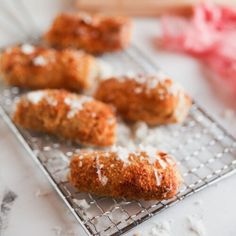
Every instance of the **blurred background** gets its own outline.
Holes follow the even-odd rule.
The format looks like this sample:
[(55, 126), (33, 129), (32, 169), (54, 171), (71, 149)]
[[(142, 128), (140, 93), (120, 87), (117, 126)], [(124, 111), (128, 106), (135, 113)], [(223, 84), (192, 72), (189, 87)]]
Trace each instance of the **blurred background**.
[[(236, 94), (236, 13), (234, 9), (236, 5), (236, 0), (216, 0), (211, 2), (191, 0), (48, 0), (0, 0), (0, 47), (20, 42), (33, 42), (39, 38), (42, 33), (46, 31), (54, 18), (60, 11), (87, 11), (93, 13), (99, 13), (121, 15), (125, 15), (133, 18), (134, 26), (132, 42), (140, 48), (156, 65), (164, 70), (175, 80), (181, 83), (191, 95), (203, 108), (228, 129), (230, 133), (236, 136), (236, 128), (235, 124), (236, 114), (235, 100)], [(35, 198), (35, 192), (39, 187), (44, 191), (52, 190), (46, 180), (42, 180), (41, 172), (30, 162), (23, 161), (26, 155), (4, 124), (0, 122), (2, 138), (1, 157), (7, 157), (5, 163), (1, 162), (2, 167), (0, 175), (5, 176), (4, 183), (22, 193), (22, 197), (17, 198), (16, 210), (12, 215), (10, 228), (7, 235), (16, 235), (20, 231), (24, 235), (35, 235), (36, 228), (38, 235), (60, 235), (52, 233), (52, 229), (57, 227), (68, 230), (74, 229), (79, 235), (83, 235), (81, 229), (77, 230), (77, 222), (72, 226), (73, 219), (68, 217), (56, 193), (49, 195), (50, 202), (47, 198)], [(160, 215), (159, 220), (175, 218), (173, 225), (173, 235), (192, 235), (186, 226), (186, 216), (193, 214), (199, 214), (204, 221), (203, 223), (209, 235), (220, 235), (236, 236), (235, 223), (236, 212), (234, 204), (236, 193), (232, 187), (236, 182), (235, 176), (226, 181), (222, 181), (219, 185), (202, 192)], [(130, 236), (137, 232), (149, 232), (151, 225), (158, 218), (153, 218), (152, 220), (131, 232)], [(26, 169), (31, 170), (29, 178), (24, 176)], [(200, 198), (202, 202), (198, 208), (195, 204)], [(13, 175), (10, 171), (13, 167), (17, 174)], [(21, 161), (17, 160), (21, 154)], [(35, 173), (39, 175), (34, 177)], [(68, 233), (63, 235), (72, 235)]]

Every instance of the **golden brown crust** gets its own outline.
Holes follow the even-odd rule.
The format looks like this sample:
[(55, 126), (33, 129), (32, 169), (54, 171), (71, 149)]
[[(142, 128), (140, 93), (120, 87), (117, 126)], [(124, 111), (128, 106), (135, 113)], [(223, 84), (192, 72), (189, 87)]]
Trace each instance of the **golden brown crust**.
[(150, 163), (146, 152), (135, 153), (129, 153), (129, 162), (125, 163), (119, 156), (116, 152), (93, 151), (93, 152), (86, 151), (79, 154), (75, 154), (71, 160), (70, 165), (70, 169), (69, 180), (72, 185), (76, 187), (79, 191), (93, 193), (100, 196), (123, 197), (130, 199), (159, 200), (169, 199), (174, 196), (177, 192), (181, 183), (181, 178), (174, 161), (166, 153), (157, 153), (157, 159), (154, 163)]
[(33, 89), (56, 88), (62, 88), (75, 91), (79, 91), (90, 87), (98, 74), (98, 70), (95, 58), (88, 54), (76, 50), (68, 49), (62, 50), (60, 51), (53, 49), (38, 47), (34, 47), (30, 45), (23, 45), (9, 48), (0, 56), (0, 71), (6, 82), (10, 85)]
[(113, 105), (121, 115), (124, 118), (131, 121), (144, 121), (150, 125), (177, 123), (182, 122), (187, 115), (191, 105), (191, 99), (181, 88), (173, 83), (173, 81), (167, 78), (163, 80), (159, 80), (159, 78), (154, 76), (143, 76), (129, 77), (125, 76), (120, 78), (112, 78), (102, 81), (99, 85), (95, 94), (95, 98), (102, 101)]
[(113, 51), (121, 50), (127, 47), (129, 43), (131, 35), (131, 22), (128, 18), (124, 17), (116, 17), (97, 15), (90, 15), (83, 13), (62, 13), (56, 17), (49, 31), (45, 35), (45, 40), (51, 45), (59, 47), (70, 47), (81, 48), (89, 52), (94, 53), (112, 52)]
[(65, 138), (85, 145), (98, 146), (109, 146), (113, 144), (115, 140), (116, 120), (110, 107), (103, 103), (84, 96), (76, 95), (63, 90), (42, 90), (29, 93), (21, 97), (21, 98), (17, 104), (13, 119), (16, 124), (24, 128), (30, 129), (35, 131), (44, 132)]

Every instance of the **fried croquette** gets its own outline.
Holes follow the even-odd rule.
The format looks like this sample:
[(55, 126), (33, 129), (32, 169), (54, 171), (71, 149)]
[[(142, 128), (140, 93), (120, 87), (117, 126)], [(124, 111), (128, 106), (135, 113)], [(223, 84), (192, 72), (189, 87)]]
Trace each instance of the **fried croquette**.
[(115, 142), (116, 132), (116, 120), (112, 110), (109, 106), (90, 97), (75, 94), (62, 90), (40, 90), (38, 91), (30, 92), (20, 98), (16, 105), (16, 109), (13, 116), (13, 121), (21, 127), (35, 131), (44, 132), (51, 134), (89, 146), (110, 146)]
[(69, 182), (81, 192), (87, 192), (102, 196), (106, 196), (139, 200), (139, 199), (148, 200), (162, 200), (171, 198), (178, 192), (182, 179), (174, 161), (168, 154), (156, 151), (153, 147), (143, 147), (133, 152), (131, 152), (124, 148), (116, 147), (109, 151), (83, 151), (79, 154), (75, 154), (72, 158), (70, 164)]
[(45, 89), (47, 88), (66, 89), (74, 91), (80, 91), (84, 89), (90, 88), (96, 79), (99, 73), (99, 69), (95, 57), (77, 50), (70, 49), (58, 50), (47, 48), (33, 46), (25, 43), (24, 45), (20, 46), (11, 47), (4, 51), (0, 57), (0, 72), (5, 80), (9, 85), (32, 89)]
[(54, 21), (51, 27), (44, 37), (47, 43), (50, 45), (62, 48), (65, 47), (72, 47), (76, 48), (83, 49), (88, 52), (95, 53), (100, 53), (117, 51), (126, 48), (129, 44), (131, 36), (131, 22), (129, 18), (123, 17), (114, 16), (94, 15), (90, 15), (82, 12), (80, 13), (63, 13), (57, 16)]
[(152, 76), (139, 75), (133, 76), (114, 77), (100, 82), (95, 93), (95, 98), (109, 104), (111, 104), (116, 108), (118, 113), (125, 119), (131, 121), (143, 121), (150, 125), (155, 125), (177, 123), (183, 122), (186, 117), (191, 106), (191, 99), (180, 86), (176, 84), (170, 79), (160, 72), (158, 75)]

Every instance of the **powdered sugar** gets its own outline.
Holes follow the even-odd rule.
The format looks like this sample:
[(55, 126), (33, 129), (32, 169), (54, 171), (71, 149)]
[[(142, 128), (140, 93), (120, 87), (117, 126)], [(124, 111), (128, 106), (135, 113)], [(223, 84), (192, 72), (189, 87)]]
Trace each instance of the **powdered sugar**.
[(46, 95), (45, 91), (34, 91), (36, 92), (31, 92), (27, 94), (27, 98), (30, 102), (34, 104), (38, 104), (45, 96)]
[(27, 100), (34, 104), (37, 104), (44, 99), (48, 102), (49, 105), (56, 106), (57, 104), (57, 100), (51, 96), (45, 91), (33, 91), (35, 92), (31, 92), (26, 95)]
[(35, 49), (34, 46), (33, 46), (29, 44), (24, 44), (21, 46), (21, 50), (24, 54), (28, 55), (33, 53)]
[(108, 178), (106, 176), (102, 175), (101, 170), (103, 167), (103, 165), (99, 163), (99, 158), (97, 155), (96, 160), (96, 164), (97, 172), (99, 180), (104, 187), (107, 183), (108, 181)]
[(113, 146), (111, 150), (111, 151), (116, 153), (117, 155), (117, 157), (118, 159), (123, 161), (125, 165), (126, 165), (130, 164), (129, 155), (130, 155), (130, 151), (127, 149), (123, 147), (119, 147)]
[(148, 145), (146, 146), (140, 145), (139, 147), (140, 151), (145, 152), (147, 154), (148, 158), (150, 164), (154, 164), (157, 160), (158, 161), (162, 168), (165, 169), (167, 167), (167, 163), (163, 160), (161, 158), (157, 152), (156, 148), (153, 147)]
[(70, 107), (70, 110), (67, 115), (67, 118), (72, 118), (80, 111), (84, 108), (84, 104), (85, 104), (93, 100), (91, 97), (83, 96), (80, 97), (73, 96), (65, 98), (64, 103)]
[(33, 64), (36, 66), (45, 66), (47, 64), (47, 60), (42, 56), (38, 56), (33, 59)]

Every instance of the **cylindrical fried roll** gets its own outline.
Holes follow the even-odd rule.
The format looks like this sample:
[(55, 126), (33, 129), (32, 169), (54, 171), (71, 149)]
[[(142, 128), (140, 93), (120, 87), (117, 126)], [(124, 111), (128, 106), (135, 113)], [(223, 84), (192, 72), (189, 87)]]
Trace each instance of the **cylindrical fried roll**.
[(132, 121), (143, 121), (150, 125), (166, 124), (173, 123), (178, 123), (183, 121), (187, 115), (191, 105), (191, 99), (180, 86), (176, 84), (170, 79), (161, 73), (155, 76), (146, 76), (142, 75), (132, 76), (125, 76), (117, 78), (112, 78), (102, 81), (99, 85), (95, 94), (95, 97), (99, 100), (114, 105), (118, 112), (126, 119)]
[(90, 97), (70, 93), (64, 90), (41, 90), (32, 92), (22, 96), (16, 105), (16, 110), (13, 117), (14, 122), (21, 127), (36, 131), (45, 132), (65, 138), (85, 145), (98, 146), (109, 146), (113, 144), (115, 140), (116, 126), (116, 120), (111, 108), (107, 105), (101, 102), (95, 100)]
[(56, 17), (49, 31), (45, 35), (45, 40), (51, 45), (59, 47), (69, 47), (81, 48), (89, 52), (94, 53), (112, 52), (113, 51), (121, 50), (127, 47), (130, 41), (131, 33), (131, 23), (129, 19), (125, 17), (96, 15), (89, 15), (85, 13), (62, 13)]
[(126, 148), (117, 147), (112, 149), (112, 151), (84, 151), (79, 154), (75, 154), (71, 160), (70, 165), (69, 182), (80, 191), (87, 192), (102, 196), (123, 197), (130, 199), (159, 200), (169, 199), (174, 196), (177, 192), (181, 182), (181, 178), (174, 161), (168, 154), (156, 151), (154, 148), (150, 147), (142, 148), (138, 150), (130, 153)]
[(38, 47), (27, 44), (9, 48), (0, 56), (0, 72), (5, 80), (9, 85), (18, 86), (24, 88), (36, 89), (55, 88), (62, 88), (77, 91), (88, 88), (92, 85), (98, 75), (98, 65), (95, 58), (92, 56), (79, 51), (70, 49), (60, 50)]

